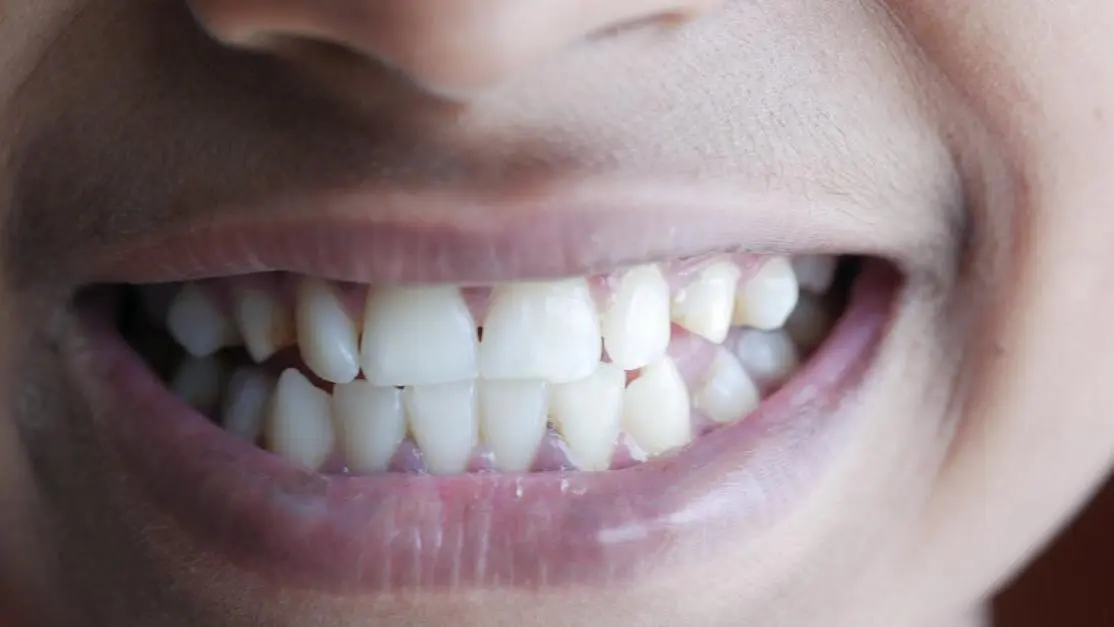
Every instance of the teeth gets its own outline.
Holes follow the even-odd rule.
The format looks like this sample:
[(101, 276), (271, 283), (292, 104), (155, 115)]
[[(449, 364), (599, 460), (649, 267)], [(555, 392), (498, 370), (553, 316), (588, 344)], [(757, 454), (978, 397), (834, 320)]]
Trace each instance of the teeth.
[(572, 279), (560, 281), (516, 283), (499, 286), (494, 291), (490, 309), (484, 324), (479, 356), (481, 376), (487, 379), (542, 380), (554, 383), (570, 382), (586, 377), (594, 371), (600, 360), (602, 349), (598, 316), (585, 279)]
[(625, 391), (623, 401), (623, 428), (641, 449), (650, 455), (658, 455), (686, 444), (691, 440), (690, 398), (684, 381), (673, 360), (666, 358), (642, 370), (640, 376), (629, 384)]
[(393, 387), (377, 387), (365, 381), (354, 381), (348, 384), (338, 385), (334, 390), (332, 402), (333, 415), (349, 468), (358, 473), (384, 472), (405, 436), (406, 422), (401, 391)]
[(579, 468), (586, 471), (602, 471), (610, 468), (615, 446), (619, 436), (626, 374), (623, 369), (613, 364), (601, 364), (597, 370), (587, 378), (574, 382), (551, 386), (549, 415), (567, 445), (572, 462)]
[(659, 267), (655, 265), (646, 265), (631, 269), (624, 275), (610, 305), (601, 318), (601, 328), (604, 345), (612, 362), (626, 370), (636, 370), (664, 358), (671, 334), (670, 307), (670, 288)]
[(471, 453), (477, 442), (478, 430), (476, 388), (475, 382), (469, 381), (427, 386), (407, 387), (404, 391), (404, 400), (410, 423), (410, 428), (418, 445), (422, 450), (427, 467), (432, 474), (442, 475), (459, 473), (466, 470)]
[(297, 333), (302, 359), (315, 374), (325, 380), (336, 383), (346, 383), (354, 380), (359, 371), (358, 334), (357, 327), (332, 289), (326, 282), (316, 279), (303, 279), (299, 285), (297, 295)]
[(725, 351), (719, 350), (700, 388), (694, 397), (694, 406), (715, 422), (723, 423), (732, 422), (744, 417), (758, 407), (760, 402), (760, 394), (758, 388), (735, 358)]
[(728, 261), (721, 261), (713, 264), (702, 270), (697, 280), (679, 291), (674, 297), (672, 304), (672, 319), (680, 326), (714, 343), (723, 343), (731, 325), (736, 291), (741, 272), (737, 265)]
[(799, 291), (796, 277), (789, 259), (778, 257), (769, 260), (755, 275), (746, 281), (736, 297), (734, 319), (734, 324), (765, 330), (771, 330), (781, 327), (794, 309), (799, 297)]
[(249, 287), (235, 290), (234, 297), (235, 316), (247, 350), (255, 363), (262, 363), (281, 349), (296, 343), (296, 334), (292, 317), (288, 311), (267, 291)]
[(547, 402), (547, 383), (539, 381), (484, 381), (480, 382), (479, 389), (481, 428), (484, 440), (493, 450), (496, 467), (505, 472), (521, 472), (530, 469), (539, 445), (546, 432)]
[(751, 329), (745, 329), (739, 334), (734, 343), (733, 350), (735, 356), (746, 371), (762, 387), (775, 386), (785, 381), (799, 366), (800, 360), (796, 346), (786, 331), (759, 331)]
[(167, 313), (167, 328), (176, 341), (193, 357), (205, 357), (211, 355), (221, 348), (234, 344), (238, 339), (236, 328), (227, 317), (223, 314), (205, 291), (195, 284), (190, 283), (183, 286), (174, 299)]
[(208, 357), (200, 359), (187, 358), (179, 367), (172, 380), (170, 388), (178, 397), (203, 414), (211, 414), (216, 407), (221, 393), (222, 375), (222, 365), (214, 358)]
[(429, 385), (476, 379), (477, 373), (477, 351), (476, 324), (459, 290), (454, 287), (392, 288), (372, 290), (366, 308), (361, 353), (363, 371), (367, 379), (379, 386)]
[(231, 376), (221, 412), (222, 424), (226, 431), (246, 441), (255, 442), (261, 434), (275, 383), (262, 371), (251, 368), (242, 368), (235, 371)]
[(821, 294), (827, 292), (833, 283), (837, 266), (838, 257), (831, 255), (803, 255), (792, 258), (792, 265), (801, 289), (816, 294)]
[(327, 393), (315, 387), (308, 379), (295, 369), (288, 369), (280, 376), (265, 422), (265, 439), (271, 451), (289, 460), (303, 465), (312, 470), (317, 470), (324, 464), (333, 449), (335, 437), (330, 416), (329, 397)]
[(817, 349), (830, 332), (833, 322), (831, 314), (821, 301), (807, 294), (802, 296), (794, 311), (786, 323), (786, 330), (804, 353)]

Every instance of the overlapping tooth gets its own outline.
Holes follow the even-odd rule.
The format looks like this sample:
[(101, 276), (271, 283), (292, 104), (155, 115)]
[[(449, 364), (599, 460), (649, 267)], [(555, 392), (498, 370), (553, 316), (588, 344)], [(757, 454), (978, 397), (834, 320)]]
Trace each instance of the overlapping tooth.
[(483, 325), (483, 334), (479, 352), (480, 374), (485, 379), (541, 380), (556, 383), (575, 381), (591, 374), (599, 364), (602, 348), (598, 315), (585, 278), (546, 282), (521, 282), (502, 285), (495, 288), (489, 310)]
[(435, 385), (407, 387), (404, 391), (404, 400), (411, 432), (422, 451), (426, 465), (430, 473), (438, 475), (455, 474), (466, 470), (471, 453), (477, 442), (479, 429), (477, 410), (476, 385), (474, 381), (467, 381)]
[(802, 255), (793, 257), (792, 265), (801, 289), (810, 293), (819, 294), (827, 292), (833, 284), (838, 263), (838, 257), (833, 255)]
[(737, 287), (741, 274), (739, 267), (731, 261), (723, 260), (712, 264), (702, 270), (696, 280), (679, 291), (674, 295), (672, 303), (672, 319), (681, 327), (714, 343), (723, 343), (731, 326)]
[(763, 331), (752, 329), (742, 329), (734, 340), (731, 347), (735, 357), (750, 376), (761, 386), (767, 388), (778, 385), (786, 380), (800, 366), (800, 358), (798, 350), (792, 339), (785, 330)]
[(641, 370), (640, 376), (628, 385), (623, 396), (623, 429), (643, 451), (650, 455), (658, 455), (687, 444), (692, 438), (690, 415), (690, 395), (681, 374), (672, 360), (666, 358)]
[(254, 368), (240, 368), (235, 371), (230, 378), (224, 397), (221, 413), (221, 424), (226, 431), (246, 441), (255, 442), (262, 433), (267, 411), (276, 384), (264, 371)]
[(170, 388), (177, 396), (189, 405), (204, 414), (210, 414), (216, 407), (220, 398), (223, 379), (223, 369), (218, 360), (212, 357), (203, 358), (187, 358), (180, 364), (171, 381)]
[(233, 297), (235, 318), (247, 350), (255, 363), (262, 363), (282, 349), (296, 344), (296, 330), (291, 312), (273, 295), (266, 290), (248, 286), (242, 286), (234, 290)]
[(775, 257), (767, 261), (758, 272), (743, 283), (736, 297), (733, 324), (765, 330), (779, 328), (784, 324), (798, 302), (799, 296), (798, 282), (790, 261), (783, 257)]
[(167, 329), (174, 339), (193, 357), (206, 357), (226, 346), (232, 345), (239, 340), (239, 335), (234, 324), (217, 306), (212, 297), (196, 284), (186, 283), (176, 295), (167, 312)]
[(615, 447), (618, 440), (623, 412), (623, 400), (626, 374), (622, 368), (614, 364), (601, 364), (593, 374), (582, 380), (552, 386), (550, 392), (549, 417), (567, 445), (571, 462), (579, 469), (587, 471), (602, 471), (610, 468)]
[(303, 375), (295, 369), (287, 369), (280, 377), (267, 413), (264, 428), (264, 436), (269, 450), (289, 460), (313, 470), (320, 469), (334, 448), (335, 436), (330, 411), (330, 399), (326, 392), (316, 387)]
[(401, 390), (394, 387), (377, 387), (366, 381), (358, 380), (347, 384), (337, 385), (333, 391), (332, 412), (341, 446), (346, 458), (349, 469), (358, 473), (368, 473), (385, 471), (406, 434), (406, 419)]
[(482, 439), (492, 450), (496, 467), (504, 472), (521, 472), (529, 470), (546, 431), (548, 400), (548, 387), (544, 381), (502, 381), (480, 380), (479, 385), (479, 403)]
[(366, 379), (379, 386), (430, 385), (475, 379), (477, 375), (477, 357), (478, 345), (475, 321), (459, 290), (452, 286), (396, 287), (371, 290), (366, 306), (361, 351), (361, 362)]
[(359, 372), (358, 328), (329, 284), (319, 279), (307, 278), (300, 282), (297, 290), (296, 319), (297, 335), (302, 359), (311, 370), (322, 379), (335, 383), (346, 383), (354, 380)]
[(657, 265), (652, 264), (632, 268), (624, 274), (609, 304), (601, 316), (601, 331), (604, 345), (611, 362), (627, 370), (636, 370), (664, 358), (671, 336), (670, 303), (670, 288), (663, 273)]
[(761, 399), (758, 387), (735, 357), (725, 350), (721, 349), (717, 353), (693, 397), (694, 406), (709, 418), (718, 423), (727, 423), (741, 419), (758, 407)]
[(786, 330), (800, 349), (806, 353), (816, 349), (828, 335), (834, 321), (831, 313), (825, 305), (817, 298), (811, 295), (803, 294), (785, 326)]

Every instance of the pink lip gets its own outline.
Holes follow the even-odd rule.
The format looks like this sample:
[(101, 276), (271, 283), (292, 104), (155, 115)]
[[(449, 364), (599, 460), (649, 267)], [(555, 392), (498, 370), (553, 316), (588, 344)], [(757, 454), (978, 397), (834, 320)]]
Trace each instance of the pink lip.
[(826, 343), (794, 379), (744, 421), (701, 438), (678, 454), (620, 471), (590, 474), (573, 472), (514, 476), (493, 474), (440, 477), (396, 475), (362, 478), (324, 476), (294, 468), (282, 459), (230, 437), (172, 396), (105, 320), (90, 315), (76, 355), (75, 370), (91, 398), (103, 399), (97, 413), (132, 482), (207, 550), (215, 550), (235, 565), (282, 584), (345, 592), (476, 587), (495, 584), (527, 587), (617, 582), (715, 551), (717, 537), (757, 534), (787, 514), (837, 453), (855, 421), (843, 402), (862, 382), (887, 328), (899, 279), (886, 264), (867, 262), (857, 280), (847, 311)]

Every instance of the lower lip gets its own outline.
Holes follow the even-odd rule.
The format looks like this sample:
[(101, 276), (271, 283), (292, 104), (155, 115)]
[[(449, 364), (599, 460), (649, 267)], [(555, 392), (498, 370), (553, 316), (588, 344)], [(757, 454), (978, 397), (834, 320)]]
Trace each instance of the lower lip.
[(744, 421), (702, 437), (677, 454), (618, 471), (602, 473), (542, 473), (517, 476), (491, 474), (444, 477), (397, 475), (366, 477), (325, 476), (298, 469), (278, 457), (229, 436), (171, 394), (103, 316), (87, 315), (73, 365), (88, 399), (98, 399), (93, 414), (117, 450), (125, 476), (145, 497), (167, 512), (202, 549), (218, 552), (228, 562), (282, 585), (319, 589), (336, 593), (499, 586), (600, 585), (650, 575), (657, 569), (712, 555), (723, 539), (758, 533), (788, 516), (844, 446), (856, 415), (844, 401), (862, 384), (887, 327), (900, 279), (886, 264), (867, 262), (859, 273), (844, 315), (823, 346), (796, 376)]

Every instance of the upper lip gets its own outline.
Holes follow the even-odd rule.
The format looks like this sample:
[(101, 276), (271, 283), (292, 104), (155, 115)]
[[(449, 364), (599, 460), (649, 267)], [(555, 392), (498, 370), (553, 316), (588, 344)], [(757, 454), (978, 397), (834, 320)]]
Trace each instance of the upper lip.
[(855, 213), (840, 196), (821, 198), (722, 185), (699, 186), (641, 181), (584, 181), (511, 194), (365, 189), (333, 190), (184, 211), (184, 219), (130, 230), (93, 255), (84, 255), (83, 282), (161, 282), (269, 271), (288, 271), (359, 283), (488, 283), (516, 279), (587, 275), (637, 263), (731, 250), (775, 254), (836, 252), (894, 258), (898, 252), (869, 236), (868, 225), (848, 217)]

